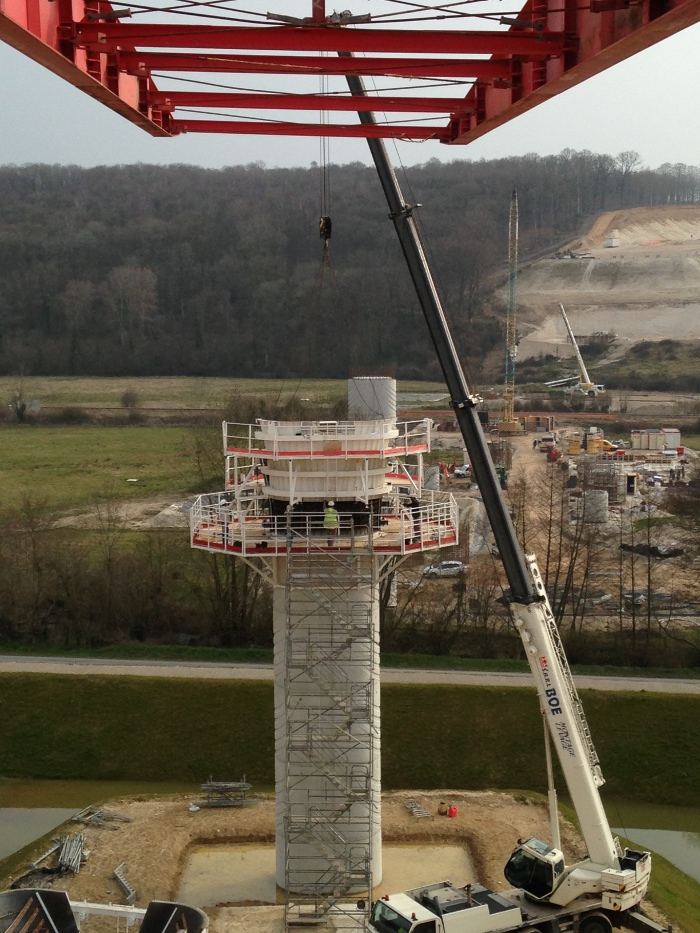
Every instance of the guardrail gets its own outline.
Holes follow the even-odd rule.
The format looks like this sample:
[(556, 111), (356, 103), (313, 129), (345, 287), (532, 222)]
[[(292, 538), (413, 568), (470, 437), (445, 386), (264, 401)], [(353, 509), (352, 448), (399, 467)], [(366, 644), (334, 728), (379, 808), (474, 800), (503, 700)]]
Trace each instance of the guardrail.
[(430, 450), (431, 419), (423, 419), (418, 421), (396, 422), (391, 420), (375, 421), (330, 422), (316, 421), (290, 423), (262, 420), (256, 424), (245, 424), (224, 422), (222, 426), (225, 455), (237, 454), (274, 460), (287, 459), (370, 457), (380, 457), (423, 453)]
[(324, 511), (295, 508), (279, 515), (269, 514), (269, 500), (258, 498), (245, 498), (240, 502), (222, 502), (228, 493), (202, 495), (196, 500), (190, 512), (191, 542), (194, 547), (254, 554), (339, 548), (368, 552), (377, 551), (399, 553), (435, 548), (456, 543), (458, 535), (458, 509), (454, 498), (448, 493), (424, 492), (419, 504), (404, 505), (398, 495), (386, 501), (380, 511), (373, 512), (359, 508), (353, 511), (337, 511), (337, 526), (327, 527)]

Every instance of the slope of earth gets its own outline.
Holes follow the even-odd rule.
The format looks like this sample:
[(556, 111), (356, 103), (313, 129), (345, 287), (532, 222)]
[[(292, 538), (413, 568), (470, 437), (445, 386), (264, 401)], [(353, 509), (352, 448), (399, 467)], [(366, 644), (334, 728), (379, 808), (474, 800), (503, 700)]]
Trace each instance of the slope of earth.
[[(523, 336), (519, 345), (519, 359), (550, 353), (563, 358), (573, 355), (559, 310), (559, 302), (564, 305), (577, 338), (602, 333), (617, 335), (616, 356), (641, 340), (659, 341), (668, 338), (687, 341), (700, 339), (700, 205), (679, 205), (668, 207), (638, 208), (604, 214), (595, 222), (587, 235), (571, 244), (571, 251), (580, 258), (549, 258), (520, 266), (518, 286), (518, 330)], [(613, 238), (620, 246), (605, 246)]]

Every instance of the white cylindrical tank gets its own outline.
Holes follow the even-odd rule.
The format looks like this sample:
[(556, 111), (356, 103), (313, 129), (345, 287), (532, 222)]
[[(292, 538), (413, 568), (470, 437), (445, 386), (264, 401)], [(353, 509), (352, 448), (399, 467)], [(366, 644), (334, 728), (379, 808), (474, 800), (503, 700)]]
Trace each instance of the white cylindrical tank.
[(591, 523), (605, 523), (608, 519), (608, 501), (609, 497), (607, 491), (598, 489), (589, 489), (584, 492), (583, 503), (583, 521)]
[(348, 416), (350, 420), (372, 420), (376, 419), (391, 420), (396, 420), (396, 380), (389, 377), (355, 377), (348, 380)]

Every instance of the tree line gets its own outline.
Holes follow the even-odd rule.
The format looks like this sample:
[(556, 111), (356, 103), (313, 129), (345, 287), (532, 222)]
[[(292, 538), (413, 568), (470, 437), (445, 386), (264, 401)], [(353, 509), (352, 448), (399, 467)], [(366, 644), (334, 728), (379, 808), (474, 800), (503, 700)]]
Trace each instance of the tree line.
[[(428, 337), (374, 169), (355, 163), (330, 168), (333, 231), (329, 261), (323, 261), (319, 234), (319, 168), (269, 169), (259, 164), (211, 170), (182, 165), (166, 167), (141, 165), (86, 169), (46, 165), (0, 166), (0, 374), (295, 376), (344, 377), (353, 372), (389, 371), (401, 378), (440, 378)], [(433, 160), (406, 171), (402, 183), (407, 201), (424, 205), (417, 214), (462, 355), (478, 377), (487, 352), (501, 343), (505, 311), (492, 300), (492, 275), (506, 263), (509, 195), (516, 186), (520, 204), (521, 256), (548, 248), (579, 232), (601, 211), (641, 205), (694, 202), (698, 196), (698, 168), (667, 164), (655, 170), (645, 169), (634, 151), (613, 156), (567, 150), (557, 155), (443, 163)]]

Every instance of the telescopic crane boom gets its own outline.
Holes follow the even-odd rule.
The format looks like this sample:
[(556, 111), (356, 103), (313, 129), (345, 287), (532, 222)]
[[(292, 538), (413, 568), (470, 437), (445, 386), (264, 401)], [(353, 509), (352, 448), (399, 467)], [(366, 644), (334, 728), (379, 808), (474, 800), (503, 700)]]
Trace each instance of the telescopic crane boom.
[(572, 387), (573, 391), (580, 392), (589, 396), (594, 397), (604, 392), (605, 386), (595, 384), (591, 381), (563, 305), (560, 303), (559, 307), (566, 327), (569, 338), (573, 346), (577, 361), (579, 373), (579, 380), (578, 384)]
[[(620, 852), (609, 826), (598, 790), (603, 779), (581, 703), (578, 696), (534, 555), (525, 555), (520, 546), (487, 447), (476, 409), (480, 400), (463, 371), (413, 215), (413, 206), (406, 204), (382, 140), (367, 139), (401, 246), (426, 320), (470, 460), (492, 528), (510, 586), (510, 605), (534, 678), (539, 698), (581, 827), (589, 857), (574, 865), (565, 867), (563, 853), (538, 840), (529, 840), (517, 846), (506, 867), (506, 878), (532, 900), (568, 908), (577, 919), (596, 908), (615, 912), (632, 908), (642, 900), (647, 887), (651, 861), (648, 853)], [(362, 79), (348, 74), (351, 94), (366, 94)], [(407, 918), (406, 931), (412, 933), (420, 913), (413, 911), (413, 920)], [(359, 112), (362, 123), (376, 123), (372, 112)], [(520, 929), (509, 921), (507, 926), (488, 926), (490, 930)], [(378, 920), (372, 924), (381, 933), (387, 933), (386, 924)]]

